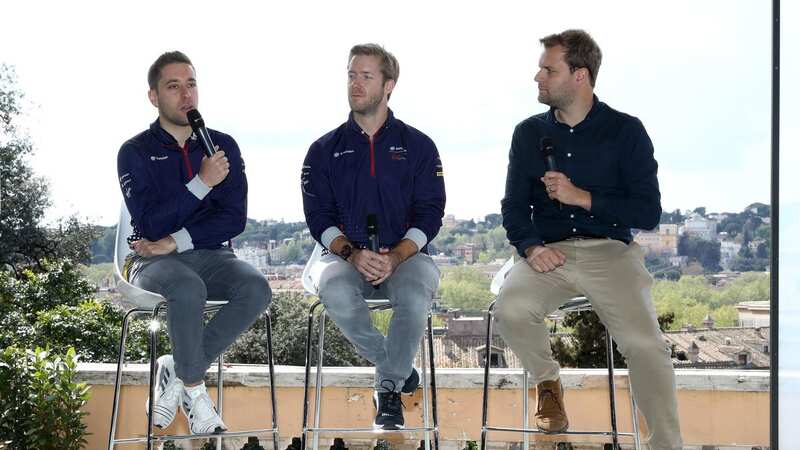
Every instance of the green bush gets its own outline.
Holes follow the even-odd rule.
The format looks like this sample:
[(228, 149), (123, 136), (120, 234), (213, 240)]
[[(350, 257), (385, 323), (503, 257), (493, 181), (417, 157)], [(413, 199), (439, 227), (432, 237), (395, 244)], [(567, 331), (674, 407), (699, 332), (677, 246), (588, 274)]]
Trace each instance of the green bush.
[(80, 449), (86, 442), (86, 425), (82, 420), (86, 413), (80, 410), (89, 398), (89, 387), (84, 383), (75, 383), (73, 379), (78, 359), (74, 349), (68, 349), (64, 356), (39, 348), (33, 351), (8, 347), (0, 355), (0, 442), (8, 440), (8, 449), (37, 449), (41, 450), (58, 449)]
[[(310, 304), (300, 293), (275, 293), (270, 308), (272, 323), (274, 360), (276, 364), (289, 365), (304, 365), (307, 323), (307, 315)], [(263, 314), (249, 330), (241, 335), (225, 354), (225, 358), (228, 362), (251, 364), (267, 364), (266, 333)], [(325, 357), (324, 364), (328, 366), (366, 366), (368, 362), (355, 353), (352, 346), (328, 317), (325, 330)], [(314, 342), (316, 342), (319, 321), (315, 319), (315, 325), (313, 333)], [(311, 349), (316, 356), (316, 344)]]

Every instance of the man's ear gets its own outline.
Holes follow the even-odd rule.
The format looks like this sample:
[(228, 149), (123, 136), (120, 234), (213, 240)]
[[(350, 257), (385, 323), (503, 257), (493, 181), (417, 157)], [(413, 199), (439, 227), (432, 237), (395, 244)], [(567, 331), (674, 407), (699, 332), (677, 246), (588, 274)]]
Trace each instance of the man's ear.
[(384, 84), (384, 94), (388, 95), (392, 93), (394, 88), (396, 84), (395, 80), (387, 80)]
[(589, 72), (587, 68), (580, 68), (575, 71), (575, 78), (577, 82), (582, 83), (587, 83), (589, 80)]
[(158, 108), (158, 98), (157, 94), (156, 89), (150, 89), (148, 92), (148, 97), (151, 103), (154, 107)]

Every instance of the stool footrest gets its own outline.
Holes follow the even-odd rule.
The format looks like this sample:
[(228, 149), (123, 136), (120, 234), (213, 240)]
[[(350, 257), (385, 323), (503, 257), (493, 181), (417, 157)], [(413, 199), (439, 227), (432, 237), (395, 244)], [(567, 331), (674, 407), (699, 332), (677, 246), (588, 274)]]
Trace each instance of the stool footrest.
[[(505, 427), (504, 427), (483, 427), (482, 430), (487, 431), (515, 432), (532, 434), (555, 435), (585, 435), (608, 436), (613, 436), (614, 433), (610, 431), (573, 431), (567, 430), (567, 431), (551, 433), (552, 432), (546, 432), (539, 429)], [(634, 433), (630, 432), (616, 432), (617, 436), (622, 436), (635, 437)]]
[[(278, 433), (278, 429), (262, 429), (239, 431), (228, 431), (221, 433), (208, 433), (185, 435), (161, 435), (153, 436), (151, 440), (153, 442), (164, 442), (194, 439), (209, 438), (223, 438), (249, 436), (253, 435), (274, 434)], [(126, 444), (147, 442), (147, 437), (115, 439), (114, 444)]]
[(405, 428), (393, 430), (387, 430), (371, 427), (365, 427), (363, 428), (308, 428), (304, 430), (307, 432), (312, 432), (319, 433), (324, 432), (347, 433), (372, 433), (376, 434), (395, 433), (431, 432), (438, 431), (438, 427), (421, 427)]

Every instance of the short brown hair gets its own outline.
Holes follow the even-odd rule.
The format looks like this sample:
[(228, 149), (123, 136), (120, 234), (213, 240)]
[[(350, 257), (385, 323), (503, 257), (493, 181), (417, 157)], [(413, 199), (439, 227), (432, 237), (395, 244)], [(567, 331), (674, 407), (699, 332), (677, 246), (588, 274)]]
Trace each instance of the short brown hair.
[(565, 50), (565, 61), (568, 65), (571, 72), (581, 68), (586, 68), (589, 73), (591, 87), (594, 87), (602, 59), (602, 53), (599, 47), (592, 37), (585, 30), (575, 29), (570, 29), (557, 34), (552, 34), (539, 40), (547, 49), (556, 46), (562, 46)]
[(355, 55), (374, 56), (378, 57), (379, 61), (380, 69), (384, 79), (384, 83), (389, 80), (397, 81), (399, 77), (399, 64), (395, 56), (380, 45), (372, 43), (354, 45), (350, 50), (348, 61)]
[(164, 67), (170, 64), (177, 63), (184, 63), (194, 67), (188, 56), (179, 51), (172, 51), (161, 54), (150, 67), (148, 73), (148, 84), (150, 89), (155, 90), (157, 87), (158, 82), (161, 76), (161, 72)]

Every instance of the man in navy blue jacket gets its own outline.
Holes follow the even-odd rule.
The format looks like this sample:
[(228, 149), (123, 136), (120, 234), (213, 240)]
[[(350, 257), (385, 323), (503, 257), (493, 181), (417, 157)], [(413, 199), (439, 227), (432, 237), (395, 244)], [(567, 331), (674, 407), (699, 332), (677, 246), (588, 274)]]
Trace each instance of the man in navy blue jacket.
[[(442, 168), (437, 149), (429, 137), (395, 118), (387, 103), (398, 79), (399, 67), (394, 56), (377, 44), (356, 45), (351, 49), (348, 68), (348, 95), (351, 111), (348, 121), (319, 139), (311, 145), (303, 165), (301, 178), (305, 217), (312, 236), (328, 250), (312, 273), (318, 274), (319, 295), (329, 315), (355, 347), (357, 352), (376, 366), (375, 380), (376, 426), (396, 430), (404, 425), (399, 393), (412, 393), (420, 381), (412, 363), (426, 323), (427, 312), (439, 282), (439, 271), (427, 253), (427, 245), (438, 233), (446, 204)], [(386, 338), (372, 325), (365, 299), (377, 291), (391, 300), (393, 314)], [(379, 252), (369, 249), (368, 215), (374, 215), (378, 231)]]
[[(648, 424), (650, 449), (682, 449), (677, 409), (675, 379), (669, 351), (660, 332), (651, 295), (652, 278), (645, 267), (642, 250), (631, 238), (631, 228), (648, 229), (658, 226), (661, 210), (656, 161), (652, 144), (640, 120), (612, 109), (593, 94), (602, 53), (590, 35), (581, 30), (569, 30), (540, 39), (544, 48), (535, 80), (539, 88), (538, 101), (551, 107), (549, 111), (524, 120), (515, 129), (511, 145), (505, 196), (502, 202), (503, 223), (509, 239), (522, 259), (512, 268), (504, 282), (496, 306), (497, 328), (506, 343), (514, 350), (537, 384), (536, 426), (546, 432), (559, 432), (568, 428), (558, 363), (553, 360), (545, 318), (571, 297), (585, 295), (617, 343), (628, 364), (634, 397)], [(556, 167), (547, 167), (542, 147), (552, 142)]]
[[(226, 428), (207, 393), (203, 380), (208, 367), (267, 307), (272, 296), (266, 278), (249, 264), (236, 258), (231, 248), (222, 245), (242, 232), (246, 224), (247, 186), (243, 161), (236, 142), (229, 136), (213, 130), (208, 130), (219, 151), (209, 158), (204, 155), (200, 142), (193, 133), (186, 116), (187, 111), (197, 108), (198, 96), (194, 66), (182, 52), (169, 52), (159, 56), (148, 72), (149, 100), (158, 109), (159, 117), (148, 129), (124, 143), (118, 154), (118, 172), (120, 185), (135, 231), (129, 241), (134, 252), (126, 259), (125, 274), (133, 285), (162, 294), (168, 302), (167, 321), (173, 355), (163, 355), (158, 361), (154, 424), (164, 429), (172, 422), (180, 405), (194, 433), (221, 432)], [(228, 301), (204, 327), (203, 321), (204, 308), (207, 298)]]

